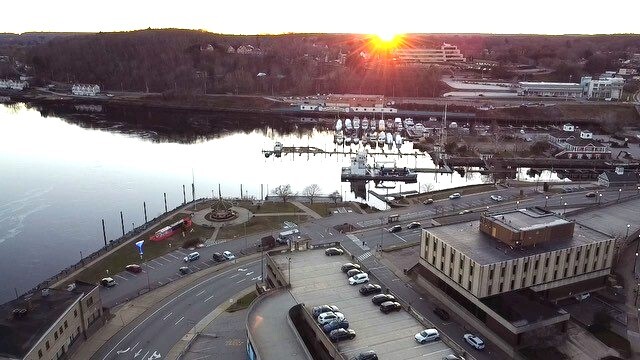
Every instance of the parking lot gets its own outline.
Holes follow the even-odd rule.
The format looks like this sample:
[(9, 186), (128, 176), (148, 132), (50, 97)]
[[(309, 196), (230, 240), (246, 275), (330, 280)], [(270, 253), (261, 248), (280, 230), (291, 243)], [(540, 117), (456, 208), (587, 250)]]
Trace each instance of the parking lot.
[(414, 338), (415, 334), (423, 330), (423, 326), (404, 310), (384, 314), (371, 301), (371, 296), (362, 296), (358, 291), (361, 285), (349, 286), (346, 274), (340, 271), (341, 265), (351, 260), (346, 256), (325, 256), (323, 249), (294, 253), (290, 262), (286, 256), (275, 256), (274, 259), (287, 277), (290, 265), (290, 281), (292, 285), (291, 293), (299, 303), (304, 303), (309, 311), (314, 306), (328, 304), (337, 306), (349, 322), (350, 326), (356, 333), (355, 339), (341, 341), (336, 345), (341, 353), (349, 358), (367, 350), (373, 350), (383, 359), (439, 359), (454, 352), (441, 341), (419, 345)]

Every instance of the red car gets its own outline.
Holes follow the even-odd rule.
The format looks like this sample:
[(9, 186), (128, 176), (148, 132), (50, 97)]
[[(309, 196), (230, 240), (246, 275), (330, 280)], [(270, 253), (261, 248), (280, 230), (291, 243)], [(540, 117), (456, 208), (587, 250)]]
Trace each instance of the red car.
[(125, 267), (125, 270), (130, 272), (133, 273), (138, 273), (142, 272), (142, 268), (140, 265), (134, 264), (130, 264)]

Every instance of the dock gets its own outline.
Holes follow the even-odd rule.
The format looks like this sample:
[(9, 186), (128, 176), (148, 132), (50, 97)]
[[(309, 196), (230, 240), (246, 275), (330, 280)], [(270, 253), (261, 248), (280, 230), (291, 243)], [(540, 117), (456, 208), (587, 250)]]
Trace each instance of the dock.
[[(289, 146), (284, 146), (281, 151), (269, 150), (262, 150), (261, 152), (267, 157), (273, 154), (278, 155), (278, 153), (282, 155), (295, 154), (330, 155), (355, 155), (357, 151), (350, 148), (348, 151), (330, 150), (324, 150), (316, 147), (308, 146), (293, 147)], [(410, 157), (423, 157), (428, 155), (419, 153), (405, 153), (398, 151), (391, 151), (387, 152), (381, 151), (368, 151), (368, 155), (391, 156), (397, 156), (401, 157), (405, 156)]]

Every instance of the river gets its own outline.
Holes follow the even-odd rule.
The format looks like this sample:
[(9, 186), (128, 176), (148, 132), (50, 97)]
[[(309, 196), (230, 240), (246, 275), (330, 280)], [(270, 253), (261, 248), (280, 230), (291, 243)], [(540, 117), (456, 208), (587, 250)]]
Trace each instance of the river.
[[(381, 208), (386, 206), (373, 197), (367, 199), (357, 198), (350, 190), (349, 183), (340, 183), (340, 168), (349, 165), (350, 155), (292, 155), (265, 158), (260, 150), (272, 148), (278, 140), (286, 146), (312, 146), (334, 151), (333, 130), (313, 123), (298, 123), (295, 118), (257, 115), (216, 114), (123, 108), (77, 107), (58, 105), (44, 108), (20, 104), (0, 105), (0, 265), (0, 302), (5, 302), (80, 259), (81, 254), (88, 254), (103, 246), (101, 219), (105, 220), (108, 240), (121, 236), (120, 210), (123, 214), (126, 231), (144, 222), (143, 201), (150, 219), (164, 212), (163, 192), (167, 194), (169, 210), (183, 203), (183, 184), (190, 201), (192, 178), (195, 185), (195, 198), (210, 197), (220, 186), (223, 197), (239, 197), (241, 184), (246, 196), (259, 198), (278, 185), (290, 184), (294, 191), (301, 193), (310, 184), (318, 184), (325, 195), (337, 190), (348, 200), (356, 200)], [(419, 185), (429, 184), (431, 190), (482, 183), (490, 179), (470, 172), (464, 178), (457, 174), (441, 176), (420, 173), (417, 184), (402, 184), (402, 191), (417, 190)], [(398, 166), (417, 167), (435, 167), (429, 156), (385, 157), (377, 161), (396, 159)], [(409, 141), (400, 148), (404, 153), (415, 153)]]

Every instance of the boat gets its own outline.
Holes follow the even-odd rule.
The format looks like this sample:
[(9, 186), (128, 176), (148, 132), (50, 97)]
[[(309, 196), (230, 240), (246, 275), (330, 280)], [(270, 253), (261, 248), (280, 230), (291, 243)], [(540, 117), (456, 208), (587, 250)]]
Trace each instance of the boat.
[(385, 131), (385, 121), (381, 119), (381, 120), (378, 121), (378, 130), (381, 131)]
[(375, 144), (377, 140), (378, 136), (378, 133), (376, 131), (372, 131), (374, 132), (369, 133), (368, 139), (370, 143)]
[(357, 135), (358, 134), (353, 134), (352, 141), (353, 144), (355, 145), (359, 144), (359, 139)]
[(367, 134), (363, 132), (361, 139), (361, 140), (364, 147), (368, 142), (368, 136)]
[(354, 117), (353, 120), (353, 128), (357, 130), (360, 129), (360, 119), (358, 117)]
[(403, 141), (402, 136), (398, 133), (396, 133), (395, 138), (395, 142), (397, 147), (400, 148), (400, 147), (403, 143)]
[(379, 167), (377, 165), (371, 166), (367, 163), (367, 154), (366, 150), (359, 150), (354, 157), (351, 158), (350, 167), (343, 167), (341, 173), (341, 181), (364, 181), (373, 180), (378, 188), (379, 183), (386, 181), (396, 181), (408, 183), (415, 183), (417, 180), (417, 173), (413, 172), (405, 167), (401, 168), (396, 167), (395, 164), (391, 167), (387, 167), (383, 165)]
[(378, 141), (378, 145), (382, 145), (384, 144), (386, 139), (386, 135), (384, 131), (381, 131), (378, 136), (377, 143)]
[(349, 146), (351, 145), (352, 140), (350, 136), (351, 135), (346, 135), (346, 137), (344, 139), (344, 145)]
[(392, 120), (387, 120), (386, 123), (386, 130), (392, 131), (393, 130), (395, 125), (394, 126), (394, 121)]
[(168, 238), (177, 233), (181, 231), (185, 231), (189, 229), (192, 225), (192, 221), (190, 217), (186, 217), (168, 226), (162, 228), (154, 233), (150, 238), (151, 241), (161, 241)]
[(367, 118), (364, 118), (361, 123), (361, 125), (362, 129), (366, 131), (367, 129), (368, 131), (369, 126), (369, 122)]
[(393, 143), (394, 142), (392, 133), (388, 132), (387, 134), (386, 132), (386, 142), (388, 145), (392, 145)]
[(344, 136), (342, 132), (343, 131), (338, 131), (334, 136), (334, 142), (339, 145), (343, 144), (344, 140)]
[(407, 118), (404, 120), (404, 124), (406, 128), (412, 127), (414, 126), (414, 122), (412, 118)]
[(338, 131), (342, 130), (342, 125), (343, 127), (342, 120), (340, 119), (338, 119), (335, 125), (335, 130)]
[(401, 118), (398, 117), (394, 119), (394, 123), (396, 130), (401, 131), (403, 130), (402, 122)]
[(426, 129), (422, 123), (416, 123), (414, 128), (415, 128), (416, 131), (424, 132)]
[(347, 119), (349, 118), (345, 119), (344, 126), (346, 130), (351, 130), (352, 128), (352, 124), (351, 119)]
[(273, 153), (274, 153), (276, 157), (280, 157), (282, 153), (283, 148), (283, 144), (280, 142), (276, 142), (274, 146), (274, 148)]

